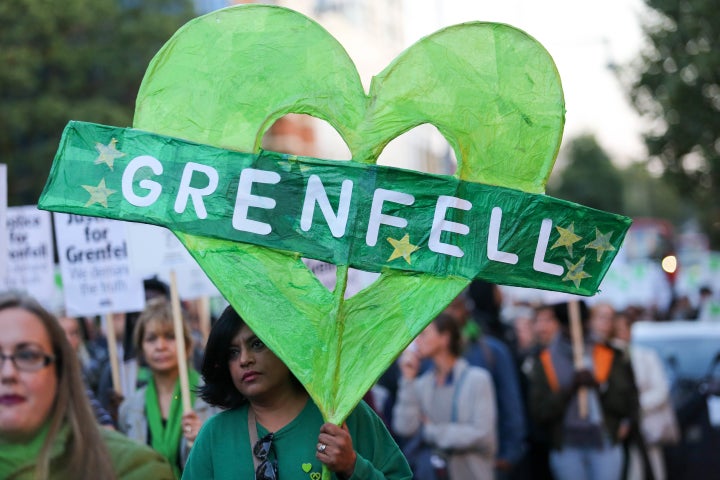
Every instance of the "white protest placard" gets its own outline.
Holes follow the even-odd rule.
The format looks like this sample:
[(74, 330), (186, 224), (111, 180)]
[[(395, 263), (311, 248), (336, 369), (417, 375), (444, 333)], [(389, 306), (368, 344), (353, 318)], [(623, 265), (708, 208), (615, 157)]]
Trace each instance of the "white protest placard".
[[(7, 200), (7, 168), (6, 164), (0, 164), (0, 225), (5, 225), (6, 220)], [(0, 289), (5, 290), (6, 288), (5, 281), (7, 269), (7, 239), (5, 235), (0, 235)]]
[(168, 229), (148, 224), (134, 223), (128, 223), (127, 228), (129, 257), (134, 272), (143, 278), (156, 277), (170, 285), (170, 271), (174, 271), (177, 279), (178, 294), (183, 299), (193, 299), (205, 296), (211, 297), (220, 295), (217, 289), (187, 250), (172, 232)]
[(8, 207), (6, 220), (8, 249), (6, 284), (8, 289), (27, 293), (44, 305), (54, 305), (56, 295), (51, 218), (50, 212), (39, 210), (34, 206)]
[(66, 308), (69, 315), (81, 316), (122, 312), (140, 311), (144, 308), (145, 300), (142, 278), (132, 271), (128, 254), (128, 243), (126, 235), (126, 223), (107, 219), (54, 213), (54, 225)]

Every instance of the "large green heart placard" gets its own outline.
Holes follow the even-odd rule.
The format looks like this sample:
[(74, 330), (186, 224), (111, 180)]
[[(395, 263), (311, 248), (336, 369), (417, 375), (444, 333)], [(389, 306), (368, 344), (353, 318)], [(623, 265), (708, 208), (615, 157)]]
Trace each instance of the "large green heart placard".
[[(551, 57), (538, 42), (513, 27), (487, 23), (473, 23), (450, 27), (427, 37), (404, 52), (372, 81), (369, 95), (365, 94), (354, 64), (342, 46), (317, 23), (293, 11), (264, 5), (225, 9), (188, 23), (162, 48), (149, 67), (138, 96), (134, 127), (144, 130), (241, 151), (257, 152), (267, 128), (286, 113), (305, 113), (329, 122), (345, 141), (355, 162), (373, 163), (389, 141), (416, 126), (429, 123), (437, 127), (457, 153), (459, 178), (542, 193), (559, 148), (564, 120), (564, 104), (559, 77)], [(373, 285), (345, 301), (342, 277), (334, 293), (328, 292), (298, 257), (250, 245), (219, 241), (180, 233), (179, 237), (228, 300), (301, 380), (328, 420), (340, 423), (403, 348), (470, 282), (464, 278), (446, 278), (387, 271)]]
[[(401, 54), (374, 79), (366, 94), (353, 63), (339, 43), (315, 22), (293, 11), (278, 7), (247, 5), (224, 9), (191, 21), (178, 31), (152, 60), (139, 91), (133, 129), (69, 124), (40, 203), (40, 208), (160, 224), (172, 229), (227, 299), (255, 331), (289, 366), (330, 422), (340, 423), (402, 350), (475, 277), (521, 285), (526, 271), (557, 279), (559, 290), (593, 294), (629, 226), (629, 220), (542, 196), (560, 144), (564, 119), (564, 102), (559, 78), (551, 57), (537, 41), (511, 26), (476, 22), (449, 27), (423, 39)], [(386, 237), (401, 254), (369, 259), (380, 248), (348, 233), (340, 243), (334, 235), (310, 236), (292, 214), (294, 200), (266, 211), (284, 226), (270, 236), (221, 231), (233, 215), (233, 199), (241, 193), (231, 162), (284, 180), (278, 185), (290, 185), (293, 179), (308, 188), (310, 173), (337, 179), (327, 190), (339, 190), (343, 169), (359, 184), (376, 186), (397, 178), (421, 205), (423, 190), (437, 192), (449, 184), (458, 198), (442, 193), (455, 217), (435, 216), (448, 232), (458, 233), (472, 214), (460, 194), (473, 192), (477, 216), (473, 228), (487, 235), (500, 208), (481, 210), (482, 201), (524, 217), (509, 226), (503, 236), (515, 240), (539, 229), (538, 246), (523, 254), (525, 265), (506, 251), (512, 240), (469, 255), (477, 240), (468, 234), (463, 245), (469, 260), (459, 267), (458, 258), (428, 256), (428, 245), (443, 243), (409, 227), (413, 242)], [(263, 153), (260, 148), (264, 134), (276, 120), (288, 113), (308, 114), (329, 122), (345, 141), (352, 154), (351, 162), (332, 162)], [(400, 134), (427, 122), (443, 133), (459, 159), (456, 177), (428, 176), (374, 165), (383, 148)], [(155, 205), (132, 189), (160, 188), (155, 179), (165, 174), (166, 186), (183, 182), (188, 165), (209, 176), (196, 190), (206, 189), (213, 218), (199, 216), (197, 202), (189, 219), (185, 206), (169, 201)], [(337, 260), (338, 280), (335, 291), (328, 291), (306, 267), (301, 256)], [(349, 266), (364, 266), (382, 274), (376, 282), (349, 299), (343, 298)], [(348, 232), (366, 228), (359, 216), (348, 219)], [(565, 267), (545, 262), (545, 253), (564, 256)], [(129, 165), (144, 161), (145, 177), (134, 177)], [(293, 241), (308, 240), (325, 248), (293, 248)], [(233, 177), (215, 182), (213, 191), (207, 183), (211, 177)], [(580, 286), (590, 276), (595, 283), (589, 291)], [(415, 250), (420, 261), (410, 266)], [(539, 283), (544, 288), (555, 288), (555, 283)]]

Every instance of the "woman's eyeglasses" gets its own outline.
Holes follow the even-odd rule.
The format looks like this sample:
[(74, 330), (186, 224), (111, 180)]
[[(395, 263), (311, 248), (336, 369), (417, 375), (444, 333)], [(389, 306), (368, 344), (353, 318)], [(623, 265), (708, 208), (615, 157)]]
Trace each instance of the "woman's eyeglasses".
[(277, 460), (275, 459), (270, 460), (269, 455), (272, 449), (273, 433), (269, 433), (257, 441), (253, 448), (253, 453), (261, 463), (258, 466), (255, 473), (255, 480), (278, 480), (278, 469)]
[(55, 357), (36, 350), (28, 349), (22, 349), (7, 355), (0, 352), (0, 368), (2, 370), (5, 360), (10, 360), (17, 370), (27, 372), (35, 372), (55, 361)]

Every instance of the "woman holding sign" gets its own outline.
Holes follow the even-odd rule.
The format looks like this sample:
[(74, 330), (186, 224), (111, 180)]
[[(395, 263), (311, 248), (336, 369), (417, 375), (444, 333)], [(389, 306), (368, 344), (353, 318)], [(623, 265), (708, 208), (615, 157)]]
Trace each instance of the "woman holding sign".
[(125, 480), (168, 480), (172, 478), (172, 472), (166, 460), (151, 449), (130, 440), (121, 434), (98, 426), (87, 399), (77, 358), (56, 318), (29, 297), (3, 293), (0, 297), (0, 384), (0, 479), (69, 479), (88, 480), (121, 478)]
[[(189, 449), (204, 421), (217, 411), (199, 399), (192, 398), (193, 410), (184, 413), (180, 393), (179, 369), (171, 305), (165, 298), (156, 298), (148, 301), (146, 308), (140, 315), (135, 326), (134, 337), (135, 347), (151, 372), (150, 379), (147, 385), (133, 393), (120, 407), (119, 416), (119, 429), (133, 439), (150, 445), (169, 460), (178, 479), (187, 458)], [(190, 368), (188, 374), (191, 393), (199, 385), (199, 374)], [(187, 349), (186, 356), (190, 353), (192, 343), (186, 323), (182, 322)]]
[(260, 480), (287, 479), (320, 479), (323, 464), (339, 479), (411, 479), (412, 474), (401, 452), (382, 422), (366, 404), (361, 402), (341, 427), (323, 421), (322, 415), (303, 387), (286, 366), (254, 333), (232, 307), (227, 307), (211, 330), (202, 369), (205, 385), (200, 389), (202, 397), (211, 404), (228, 409), (207, 421), (197, 438), (184, 472), (183, 479), (256, 479)]

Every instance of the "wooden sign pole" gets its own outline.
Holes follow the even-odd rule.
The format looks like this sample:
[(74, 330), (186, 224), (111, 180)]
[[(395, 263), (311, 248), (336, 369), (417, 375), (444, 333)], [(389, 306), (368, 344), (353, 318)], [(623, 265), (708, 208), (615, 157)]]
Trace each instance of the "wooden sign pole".
[[(581, 370), (585, 368), (584, 359), (584, 343), (582, 327), (582, 321), (580, 317), (580, 308), (577, 300), (571, 300), (568, 304), (568, 311), (569, 315), (571, 336), (574, 358), (574, 366), (576, 371)], [(578, 405), (580, 418), (586, 418), (588, 413), (588, 393), (586, 387), (581, 387), (578, 391)]]
[(108, 353), (111, 369), (111, 373), (113, 388), (119, 395), (124, 395), (123, 388), (120, 380), (119, 369), (119, 362), (117, 346), (117, 340), (114, 327), (113, 314), (109, 313), (104, 316), (108, 349)]

